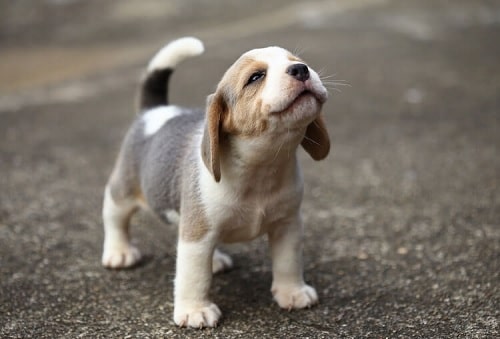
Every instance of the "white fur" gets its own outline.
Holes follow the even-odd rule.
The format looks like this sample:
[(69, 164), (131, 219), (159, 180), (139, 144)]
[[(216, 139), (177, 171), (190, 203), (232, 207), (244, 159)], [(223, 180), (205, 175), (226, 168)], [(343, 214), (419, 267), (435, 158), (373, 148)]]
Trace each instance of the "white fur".
[(179, 225), (180, 220), (180, 216), (178, 212), (172, 209), (173, 210), (168, 210), (164, 212), (164, 214), (166, 218), (170, 223)]
[(134, 202), (126, 201), (119, 203), (115, 202), (111, 195), (109, 187), (106, 187), (104, 196), (103, 211), (103, 217), (105, 237), (103, 254), (102, 259), (102, 264), (107, 267), (114, 268), (125, 267), (129, 267), (137, 263), (141, 257), (139, 250), (134, 246), (130, 242), (128, 231), (128, 220), (131, 214), (137, 206)]
[(164, 47), (153, 57), (148, 66), (147, 71), (150, 72), (157, 70), (169, 68), (175, 68), (179, 63), (185, 59), (202, 54), (204, 51), (204, 47), (202, 42), (196, 38), (192, 37), (185, 37), (173, 41)]
[(155, 108), (148, 111), (141, 117), (144, 123), (144, 136), (150, 136), (154, 134), (166, 123), (171, 119), (181, 114), (182, 110), (176, 106), (162, 106)]
[(212, 264), (214, 248), (212, 239), (199, 242), (186, 242), (180, 239), (178, 243), (177, 254), (177, 258), (174, 296), (175, 300), (174, 317), (175, 323), (180, 326), (193, 327), (215, 327), (222, 313), (217, 306), (208, 299), (208, 293), (212, 278)]
[(266, 83), (261, 95), (263, 106), (269, 106), (271, 111), (280, 111), (286, 108), (285, 105), (294, 93), (289, 93), (288, 89), (283, 87), (288, 83), (282, 79), (289, 76), (286, 73), (287, 67), (297, 62), (293, 62), (288, 59), (288, 52), (280, 47), (270, 47), (264, 49), (252, 50), (246, 54), (255, 59), (266, 63), (268, 66), (266, 73)]
[(303, 281), (302, 256), (302, 246), (303, 230), (302, 219), (298, 210), (296, 215), (289, 224), (284, 224), (279, 226), (270, 233), (269, 238), (271, 249), (272, 266), (273, 276), (272, 291), (274, 298), (281, 307), (287, 309), (308, 307), (316, 303), (318, 299), (315, 289), (308, 285)]
[(213, 255), (212, 266), (212, 272), (215, 273), (221, 272), (232, 268), (233, 266), (233, 262), (231, 257), (217, 249), (216, 248)]

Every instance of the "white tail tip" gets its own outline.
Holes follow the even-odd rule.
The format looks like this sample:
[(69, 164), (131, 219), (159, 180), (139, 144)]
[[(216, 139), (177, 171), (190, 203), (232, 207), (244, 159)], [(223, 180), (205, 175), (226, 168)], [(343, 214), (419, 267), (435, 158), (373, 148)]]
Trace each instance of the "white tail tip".
[(159, 70), (169, 68), (175, 68), (179, 63), (188, 58), (202, 54), (204, 51), (204, 45), (199, 39), (192, 37), (184, 37), (171, 42), (165, 46), (153, 57), (148, 66), (147, 71), (151, 72), (155, 70)]

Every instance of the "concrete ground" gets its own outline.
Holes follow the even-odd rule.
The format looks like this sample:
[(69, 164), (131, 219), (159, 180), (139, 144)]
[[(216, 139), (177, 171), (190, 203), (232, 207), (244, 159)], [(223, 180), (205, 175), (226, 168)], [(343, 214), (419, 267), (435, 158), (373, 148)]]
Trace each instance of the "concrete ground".
[[(253, 2), (247, 1), (144, 1), (50, 0), (36, 2), (0, 0), (0, 289), (0, 337), (5, 338), (293, 338), (362, 338), (499, 338), (500, 298), (500, 47), (500, 3), (491, 1), (365, 0)], [(103, 237), (100, 214), (102, 194), (122, 137), (134, 115), (133, 100), (139, 76), (150, 55), (166, 41), (182, 35), (197, 35), (206, 42), (207, 53), (182, 65), (173, 77), (171, 102), (186, 105), (202, 105), (226, 69), (244, 50), (274, 44), (296, 51), (315, 68), (350, 85), (333, 87), (325, 111), (334, 146), (328, 159), (317, 164), (300, 151), (306, 187), (303, 209), (306, 223), (305, 250), (305, 279), (317, 288), (321, 304), (307, 310), (287, 312), (279, 309), (270, 296), (271, 274), (265, 239), (226, 248), (235, 258), (236, 269), (214, 277), (212, 294), (225, 316), (218, 328), (201, 330), (179, 329), (172, 323), (172, 294), (177, 230), (144, 213), (133, 219), (133, 235), (148, 258), (136, 269), (117, 271), (105, 270), (99, 265)]]

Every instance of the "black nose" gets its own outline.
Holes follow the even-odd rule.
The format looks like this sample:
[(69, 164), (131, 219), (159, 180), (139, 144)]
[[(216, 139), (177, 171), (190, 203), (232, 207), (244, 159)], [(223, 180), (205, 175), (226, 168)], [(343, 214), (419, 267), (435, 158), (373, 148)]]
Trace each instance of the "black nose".
[(303, 82), (309, 79), (309, 71), (307, 65), (299, 63), (291, 65), (287, 68), (286, 72), (293, 77), (298, 80)]

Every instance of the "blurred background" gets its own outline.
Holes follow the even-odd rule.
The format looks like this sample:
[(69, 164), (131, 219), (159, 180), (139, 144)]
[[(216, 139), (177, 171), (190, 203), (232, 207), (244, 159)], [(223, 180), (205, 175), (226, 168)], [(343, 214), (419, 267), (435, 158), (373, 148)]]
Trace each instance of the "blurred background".
[[(490, 0), (321, 0), (315, 1), (133, 0), (0, 0), (0, 336), (8, 338), (201, 337), (247, 338), (304, 337), (402, 337), (423, 338), (442, 337), (492, 338), (499, 336), (500, 300), (500, 154), (500, 1)], [(229, 65), (246, 50), (277, 44), (297, 53), (326, 78), (331, 94), (324, 111), (334, 146), (326, 161), (314, 162), (299, 150), (304, 173), (305, 278), (317, 288), (321, 303), (310, 310), (284, 313), (272, 302), (270, 265), (265, 239), (226, 248), (237, 264), (233, 271), (214, 277), (213, 296), (225, 315), (221, 326), (214, 330), (197, 331), (176, 329), (172, 321), (172, 284), (175, 262), (176, 230), (143, 213), (133, 219), (132, 233), (148, 259), (134, 270), (108, 271), (100, 267), (102, 232), (100, 213), (102, 192), (125, 131), (135, 116), (134, 100), (139, 78), (150, 57), (169, 40), (188, 35), (200, 37), (206, 45), (206, 53), (181, 65), (172, 77), (171, 103), (201, 107)]]

